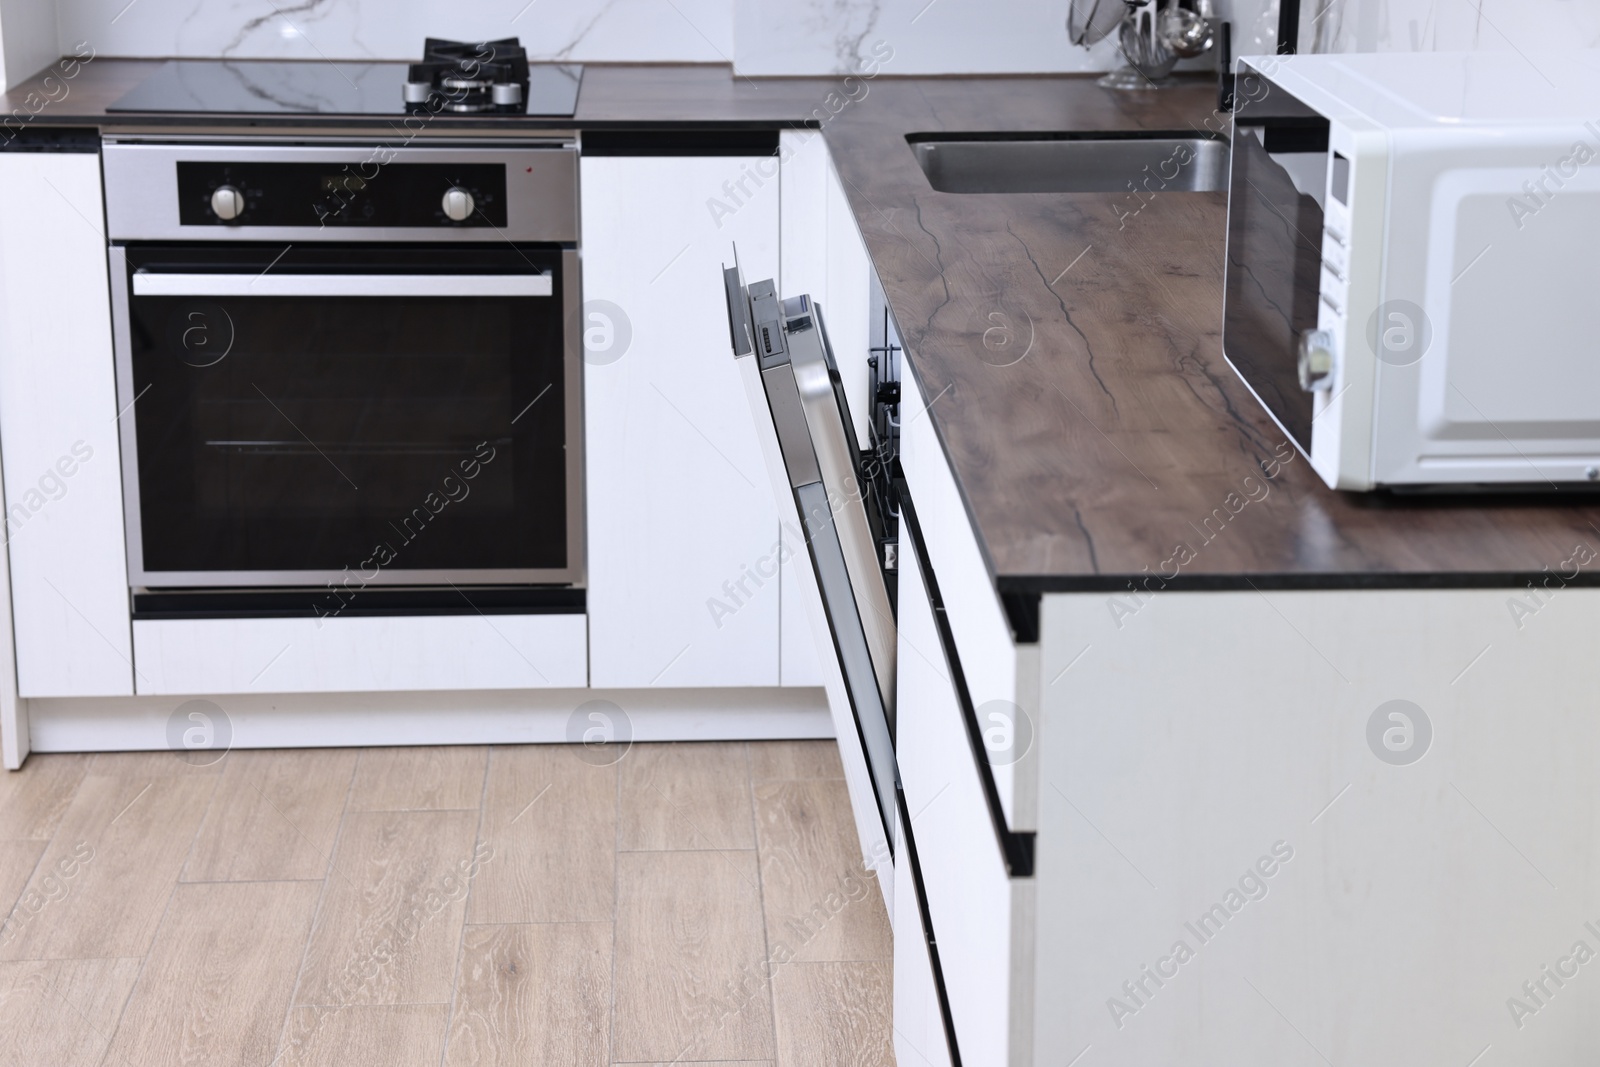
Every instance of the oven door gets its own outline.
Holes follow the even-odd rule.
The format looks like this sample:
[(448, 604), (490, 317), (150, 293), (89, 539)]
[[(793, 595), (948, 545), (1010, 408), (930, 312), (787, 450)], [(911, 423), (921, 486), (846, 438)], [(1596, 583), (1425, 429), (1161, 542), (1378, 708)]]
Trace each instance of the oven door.
[(115, 335), (130, 581), (135, 588), (315, 586), (356, 576), (364, 584), (583, 584), (581, 355), (571, 326), (577, 316), (576, 253), (556, 246), (131, 244), (111, 249)]

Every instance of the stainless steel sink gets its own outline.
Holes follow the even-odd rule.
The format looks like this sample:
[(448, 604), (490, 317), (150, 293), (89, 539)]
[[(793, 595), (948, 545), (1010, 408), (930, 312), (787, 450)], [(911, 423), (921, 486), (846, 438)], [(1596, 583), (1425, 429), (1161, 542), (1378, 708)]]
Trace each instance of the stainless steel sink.
[(1047, 137), (1024, 139), (938, 139), (912, 136), (911, 147), (932, 188), (953, 193), (1028, 193), (1162, 191), (1219, 191), (1227, 188), (1229, 148), (1225, 141), (1179, 134), (1113, 138)]

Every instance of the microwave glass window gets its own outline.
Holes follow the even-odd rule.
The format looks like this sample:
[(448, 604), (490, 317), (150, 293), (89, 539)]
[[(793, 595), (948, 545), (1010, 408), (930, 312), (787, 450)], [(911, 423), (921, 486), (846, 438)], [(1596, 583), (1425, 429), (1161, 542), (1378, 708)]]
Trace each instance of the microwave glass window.
[(1332, 169), (1330, 179), (1330, 194), (1339, 204), (1348, 206), (1348, 191), (1350, 166), (1349, 160), (1340, 153), (1334, 152), (1332, 156)]
[(1223, 343), (1226, 357), (1300, 447), (1309, 451), (1313, 408), (1311, 395), (1300, 389), (1296, 365), (1298, 343), (1303, 331), (1317, 327), (1324, 203), (1329, 181), (1328, 122), (1278, 86), (1260, 80), (1263, 92), (1241, 95), (1235, 115), (1232, 144)]

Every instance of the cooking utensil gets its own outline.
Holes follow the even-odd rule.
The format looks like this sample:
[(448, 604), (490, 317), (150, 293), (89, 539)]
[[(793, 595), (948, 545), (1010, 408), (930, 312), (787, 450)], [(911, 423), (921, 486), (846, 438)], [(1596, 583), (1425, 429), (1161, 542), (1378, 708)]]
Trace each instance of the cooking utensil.
[(1126, 13), (1127, 7), (1125, 0), (1072, 0), (1067, 17), (1067, 28), (1071, 44), (1087, 48), (1103, 39), (1116, 29)]

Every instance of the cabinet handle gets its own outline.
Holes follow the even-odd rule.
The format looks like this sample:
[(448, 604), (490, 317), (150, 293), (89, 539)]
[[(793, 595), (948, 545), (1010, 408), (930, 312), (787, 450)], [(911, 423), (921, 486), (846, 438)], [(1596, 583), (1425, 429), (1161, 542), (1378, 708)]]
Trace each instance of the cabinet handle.
[(550, 273), (499, 275), (388, 275), (258, 274), (167, 273), (138, 271), (132, 275), (133, 296), (293, 297), (394, 296), (429, 297), (461, 296), (474, 297), (552, 296), (554, 283)]

